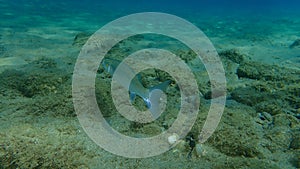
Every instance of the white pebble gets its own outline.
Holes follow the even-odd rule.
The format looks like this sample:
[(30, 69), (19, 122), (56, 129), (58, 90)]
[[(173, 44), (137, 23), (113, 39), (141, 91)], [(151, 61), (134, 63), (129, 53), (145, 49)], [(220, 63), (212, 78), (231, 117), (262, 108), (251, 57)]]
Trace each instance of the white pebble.
[(168, 137), (168, 143), (172, 145), (176, 143), (179, 139), (179, 136), (175, 133), (172, 134), (172, 135)]

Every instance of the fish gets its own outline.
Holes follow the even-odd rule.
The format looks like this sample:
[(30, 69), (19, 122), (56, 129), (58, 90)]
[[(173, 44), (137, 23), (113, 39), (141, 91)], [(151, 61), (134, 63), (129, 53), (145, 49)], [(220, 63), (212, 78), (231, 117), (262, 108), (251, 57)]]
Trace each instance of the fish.
[[(161, 112), (160, 111), (160, 100), (162, 96), (163, 92), (165, 92), (167, 88), (171, 82), (171, 80), (168, 80), (159, 84), (149, 88), (149, 89), (144, 87), (144, 86), (141, 82), (141, 76), (138, 72), (137, 75), (131, 80), (129, 88), (129, 94), (130, 102), (133, 103), (136, 97), (137, 96), (141, 97), (143, 100), (146, 106), (149, 110), (151, 112), (152, 116), (154, 119), (158, 118)], [(112, 76), (113, 76), (114, 73), (116, 69), (121, 62), (121, 61), (114, 59), (109, 58), (105, 58), (101, 63), (102, 66), (106, 72)], [(125, 65), (125, 68), (123, 67), (124, 76), (122, 76), (123, 80), (119, 79), (118, 83), (119, 83), (124, 87), (126, 88), (126, 85), (121, 83), (124, 81), (129, 79), (129, 74), (133, 74), (132, 73), (136, 74), (133, 69), (129, 66), (123, 63), (122, 65)]]

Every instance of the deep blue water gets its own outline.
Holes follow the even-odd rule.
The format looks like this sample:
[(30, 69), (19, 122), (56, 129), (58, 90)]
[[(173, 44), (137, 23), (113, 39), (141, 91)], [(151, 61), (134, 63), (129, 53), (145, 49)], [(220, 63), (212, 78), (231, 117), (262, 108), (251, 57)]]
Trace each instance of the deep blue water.
[[(46, 1), (40, 0), (13, 0), (15, 1), (0, 0), (0, 7), (1, 11), (0, 16), (1, 20), (0, 27), (10, 27), (16, 29), (25, 29), (31, 27), (47, 26), (47, 24), (57, 24), (57, 26), (67, 26), (74, 30), (86, 31), (86, 27), (94, 24), (93, 32), (105, 24), (117, 18), (130, 14), (140, 12), (163, 12), (173, 14), (188, 20), (201, 28), (205, 28), (206, 24), (205, 21), (210, 21), (217, 17), (221, 20), (234, 20), (255, 22), (268, 18), (275, 19), (285, 17), (294, 18), (292, 17), (300, 18), (300, 10), (297, 9), (300, 5), (300, 1), (294, 0), (287, 1), (281, 0), (244, 0), (188, 0), (167, 0), (163, 1), (159, 0), (145, 1), (147, 0), (129, 0), (125, 1), (119, 0), (64, 0), (66, 1), (50, 0)], [(82, 21), (82, 25), (77, 23)]]
[(17, 0), (11, 1), (1, 0), (0, 3), (2, 10), (1, 14), (7, 11), (13, 11), (21, 15), (38, 15), (46, 17), (65, 17), (72, 14), (74, 17), (83, 13), (89, 13), (98, 16), (105, 13), (110, 13), (113, 18), (132, 13), (141, 12), (146, 12), (150, 11), (155, 12), (164, 12), (186, 17), (194, 15), (192, 14), (215, 15), (225, 16), (235, 14), (240, 15), (244, 15), (244, 17), (251, 17), (258, 14), (263, 15), (270, 15), (276, 17), (279, 15), (287, 13), (299, 14), (300, 1), (294, 0), (284, 1), (286, 0), (207, 0), (185, 0), (187, 1), (179, 0), (167, 0), (163, 1), (159, 0), (154, 0), (150, 1), (144, 0), (129, 0), (125, 1), (119, 0), (68, 0), (62, 1), (54, 0), (50, 1), (34, 0)]

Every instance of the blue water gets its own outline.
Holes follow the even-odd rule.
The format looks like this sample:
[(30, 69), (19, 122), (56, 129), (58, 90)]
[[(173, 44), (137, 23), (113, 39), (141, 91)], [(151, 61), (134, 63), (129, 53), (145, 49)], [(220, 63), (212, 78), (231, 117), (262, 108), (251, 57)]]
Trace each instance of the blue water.
[[(298, 7), (300, 2), (296, 0), (287, 1), (279, 0), (252, 1), (226, 0), (205, 0), (199, 1), (195, 0), (191, 1), (163, 1), (155, 0), (151, 1), (139, 0), (125, 1), (117, 0), (113, 1), (105, 0), (99, 1), (95, 0), (75, 1), (36, 1), (21, 0), (9, 1), (1, 0), (0, 3), (1, 12), (0, 16), (2, 20), (0, 24), (2, 28), (6, 27), (23, 28), (39, 26), (55, 25), (68, 28), (68, 29), (85, 31), (90, 28), (90, 31), (95, 31), (105, 24), (115, 19), (129, 14), (141, 12), (163, 12), (176, 15), (185, 19), (195, 24), (205, 32), (205, 29), (210, 26), (216, 26), (216, 22), (221, 21), (229, 22), (238, 21), (241, 23), (250, 22), (254, 22), (247, 29), (259, 30), (260, 24), (254, 24), (258, 21), (267, 20), (271, 22), (275, 20), (286, 19), (293, 20), (300, 17), (300, 13)], [(276, 25), (272, 25), (270, 29), (275, 29)], [(295, 25), (285, 25), (289, 28)]]
[[(90, 13), (96, 20), (110, 20), (128, 14), (140, 12), (164, 12), (176, 15), (190, 19), (195, 15), (223, 16), (223, 17), (235, 14), (241, 16), (242, 14), (245, 19), (260, 15), (269, 15), (275, 18), (284, 14), (290, 14), (299, 15), (298, 7), (300, 2), (296, 0), (285, 1), (283, 0), (267, 0), (263, 1), (257, 0), (248, 0), (244, 1), (236, 0), (198, 0), (182, 1), (178, 0), (172, 1), (169, 0), (165, 1), (154, 0), (150, 2), (145, 0), (136, 0), (126, 1), (116, 0), (112, 1), (106, 0), (96, 1), (98, 0), (71, 1), (37, 1), (20, 0), (8, 1), (0, 0), (2, 15), (6, 12), (10, 12), (25, 16), (32, 16), (37, 15), (54, 20), (58, 20), (62, 18), (67, 18), (74, 17), (78, 16), (83, 13)], [(85, 20), (91, 20), (91, 17), (86, 17)], [(111, 15), (107, 15), (108, 12)]]

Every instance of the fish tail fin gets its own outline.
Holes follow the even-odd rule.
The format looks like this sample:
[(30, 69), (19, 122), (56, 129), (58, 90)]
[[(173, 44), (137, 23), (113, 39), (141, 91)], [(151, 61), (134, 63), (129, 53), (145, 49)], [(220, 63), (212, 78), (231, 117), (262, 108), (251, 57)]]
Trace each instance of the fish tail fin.
[(145, 101), (150, 112), (151, 112), (153, 119), (157, 119), (163, 111), (165, 108), (166, 104), (164, 103), (162, 103), (166, 101), (166, 96), (164, 92), (167, 88), (171, 81), (169, 80), (162, 83), (151, 88), (150, 89), (149, 96), (149, 100), (147, 101)]

